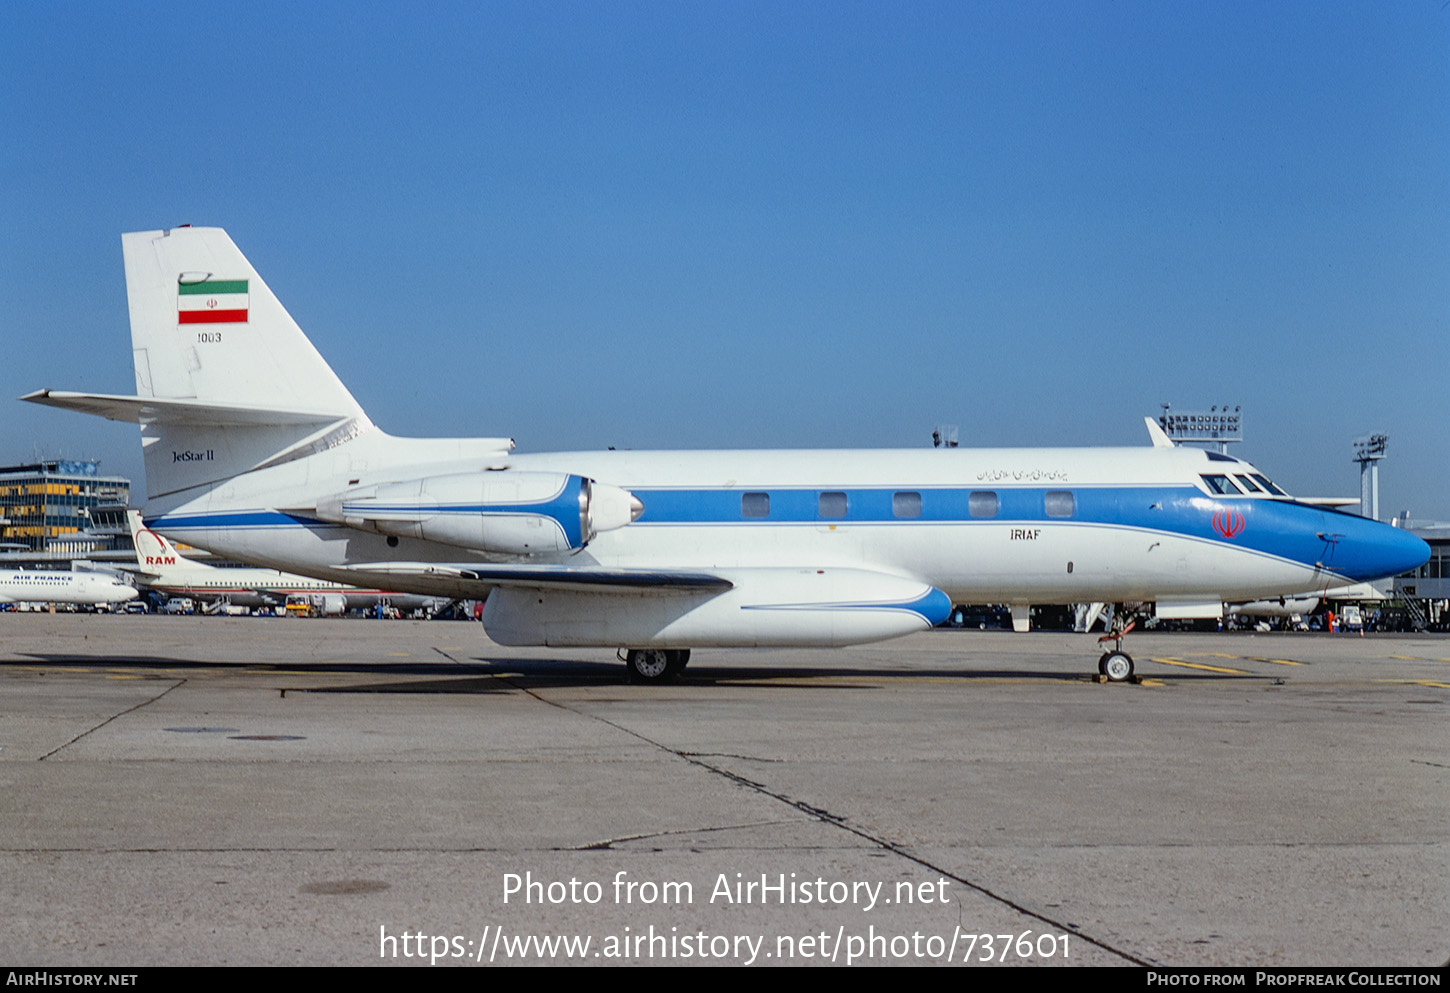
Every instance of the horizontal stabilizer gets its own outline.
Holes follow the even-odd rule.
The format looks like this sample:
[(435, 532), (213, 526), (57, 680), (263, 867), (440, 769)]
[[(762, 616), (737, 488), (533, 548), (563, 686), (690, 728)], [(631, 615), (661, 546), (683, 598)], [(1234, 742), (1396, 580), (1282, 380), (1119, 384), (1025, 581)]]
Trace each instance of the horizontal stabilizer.
[(147, 424), (242, 426), (328, 424), (344, 420), (354, 415), (346, 412), (275, 408), (238, 405), (189, 399), (185, 400), (44, 390), (39, 390), (18, 398), (25, 401), (104, 417), (111, 420)]

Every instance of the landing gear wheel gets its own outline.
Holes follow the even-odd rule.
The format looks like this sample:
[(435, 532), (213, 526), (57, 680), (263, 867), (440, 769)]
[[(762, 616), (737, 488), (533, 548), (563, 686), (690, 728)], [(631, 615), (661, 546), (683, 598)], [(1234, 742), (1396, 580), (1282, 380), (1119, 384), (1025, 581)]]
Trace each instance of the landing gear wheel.
[(685, 669), (690, 657), (690, 650), (673, 650), (665, 652), (669, 658), (667, 665), (667, 675), (672, 676), (677, 675)]
[(632, 682), (659, 682), (670, 678), (678, 670), (672, 667), (676, 653), (660, 649), (638, 649), (627, 651), (626, 662)]
[(1125, 636), (1137, 626), (1137, 618), (1130, 618), (1124, 604), (1116, 604), (1112, 613), (1113, 621), (1107, 633), (1097, 639), (1100, 645), (1111, 642), (1114, 647), (1102, 653), (1098, 665), (1100, 674), (1109, 682), (1128, 682), (1133, 680), (1134, 666), (1132, 657), (1122, 650)]
[(1105, 653), (1099, 661), (1099, 669), (1109, 682), (1126, 682), (1132, 679), (1134, 671), (1134, 663), (1132, 657), (1124, 652), (1115, 650)]

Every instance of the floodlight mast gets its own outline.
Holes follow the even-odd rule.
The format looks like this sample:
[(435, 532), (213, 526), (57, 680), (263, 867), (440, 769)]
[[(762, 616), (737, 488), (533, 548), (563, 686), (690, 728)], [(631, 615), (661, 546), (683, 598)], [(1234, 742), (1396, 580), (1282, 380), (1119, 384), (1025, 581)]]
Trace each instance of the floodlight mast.
[(1379, 521), (1379, 496), (1378, 463), (1386, 457), (1387, 435), (1380, 433), (1359, 437), (1353, 441), (1355, 455), (1353, 460), (1360, 464), (1361, 476), (1361, 492), (1360, 511), (1361, 515)]
[(1219, 454), (1227, 454), (1227, 444), (1243, 441), (1241, 406), (1214, 405), (1207, 411), (1188, 411), (1172, 412), (1170, 403), (1161, 403), (1163, 413), (1158, 420), (1166, 435), (1176, 444), (1187, 443), (1205, 443), (1216, 447)]

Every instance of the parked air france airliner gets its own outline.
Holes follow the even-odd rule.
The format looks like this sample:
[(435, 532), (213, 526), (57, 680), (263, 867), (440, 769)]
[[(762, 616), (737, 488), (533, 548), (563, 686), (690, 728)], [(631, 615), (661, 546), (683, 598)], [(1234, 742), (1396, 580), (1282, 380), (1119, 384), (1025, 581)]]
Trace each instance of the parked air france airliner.
[[(1032, 603), (1157, 602), (1160, 612), (1292, 594), (1401, 573), (1426, 561), (1429, 547), (1411, 533), (1292, 499), (1251, 464), (1229, 456), (1173, 446), (1158, 432), (1152, 446), (1130, 449), (516, 453), (511, 438), (419, 440), (392, 437), (376, 427), (223, 230), (185, 227), (123, 235), (136, 383), (134, 397), (40, 391), (24, 399), (141, 424), (148, 493), (144, 513), (150, 529), (230, 558), (355, 585), (488, 600), (482, 620), (493, 639), (511, 645), (620, 647), (639, 680), (678, 673), (696, 646), (850, 646), (928, 629), (946, 618), (954, 602), (1011, 604), (1021, 618)], [(1130, 680), (1134, 663), (1119, 647), (1098, 661), (1109, 680)]]
[(128, 601), (139, 596), (136, 588), (111, 576), (96, 573), (17, 570), (0, 571), (0, 603), (62, 603), (100, 606)]

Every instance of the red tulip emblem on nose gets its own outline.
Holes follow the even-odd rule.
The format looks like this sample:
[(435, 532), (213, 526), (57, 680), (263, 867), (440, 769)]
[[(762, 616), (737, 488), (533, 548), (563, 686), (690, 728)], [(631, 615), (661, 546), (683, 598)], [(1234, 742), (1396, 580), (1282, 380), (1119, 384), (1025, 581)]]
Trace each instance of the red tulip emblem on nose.
[(1232, 539), (1242, 532), (1246, 525), (1245, 516), (1240, 512), (1228, 508), (1215, 512), (1212, 519), (1212, 525), (1215, 531), (1227, 539)]

